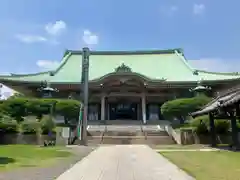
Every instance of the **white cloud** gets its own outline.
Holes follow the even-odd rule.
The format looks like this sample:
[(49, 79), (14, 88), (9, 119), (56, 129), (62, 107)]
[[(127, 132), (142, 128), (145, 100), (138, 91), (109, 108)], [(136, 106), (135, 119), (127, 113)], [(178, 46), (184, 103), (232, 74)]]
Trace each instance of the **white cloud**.
[(163, 6), (160, 8), (161, 13), (167, 16), (171, 16), (176, 13), (179, 9), (177, 6), (169, 6), (171, 7), (167, 6), (169, 7)]
[(58, 20), (60, 21), (56, 21), (55, 23), (48, 23), (45, 27), (46, 32), (51, 35), (56, 36), (62, 34), (62, 32), (64, 32), (66, 30), (67, 26), (65, 22), (61, 20)]
[(46, 38), (42, 36), (37, 35), (23, 34), (19, 34), (15, 36), (17, 39), (25, 43), (33, 43), (40, 42), (44, 42), (48, 41), (47, 38)]
[(57, 21), (54, 23), (49, 23), (45, 25), (44, 29), (49, 36), (38, 35), (30, 34), (17, 34), (15, 37), (22, 42), (26, 43), (30, 43), (45, 42), (49, 43), (53, 45), (55, 45), (59, 44), (59, 41), (55, 37), (60, 35), (66, 30), (67, 26), (65, 22), (60, 20), (61, 21)]
[(178, 7), (176, 6), (171, 6), (170, 9), (171, 12), (174, 12), (178, 10)]
[(96, 34), (91, 32), (92, 31), (86, 30), (84, 30), (82, 38), (83, 42), (87, 45), (94, 45), (98, 44), (99, 40), (99, 38)]
[(37, 64), (37, 66), (43, 69), (50, 70), (57, 68), (60, 62), (56, 61), (46, 60), (38, 60), (36, 64)]
[(236, 60), (229, 60), (217, 58), (203, 58), (205, 59), (195, 60), (189, 60), (189, 62), (192, 66), (193, 68), (198, 69), (209, 71), (222, 72), (240, 72), (240, 61)]
[(194, 4), (193, 7), (193, 13), (196, 15), (203, 14), (205, 12), (205, 8), (206, 9), (204, 4)]

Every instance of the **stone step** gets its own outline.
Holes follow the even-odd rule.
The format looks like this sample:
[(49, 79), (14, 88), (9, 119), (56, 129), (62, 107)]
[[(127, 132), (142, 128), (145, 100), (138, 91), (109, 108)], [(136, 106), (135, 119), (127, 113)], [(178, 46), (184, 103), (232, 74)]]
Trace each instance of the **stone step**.
[(104, 136), (144, 136), (144, 133), (141, 131), (133, 132), (127, 131), (123, 132), (125, 131), (106, 131), (105, 133), (104, 131)]
[(141, 125), (142, 124), (142, 120), (107, 120), (104, 122), (108, 125)]
[(176, 144), (176, 142), (171, 138), (173, 137), (167, 136), (147, 136), (146, 139), (146, 144), (152, 145), (156, 144), (155, 145), (159, 144), (158, 145), (162, 144), (165, 145), (172, 144)]
[(88, 137), (88, 143), (93, 144), (146, 144), (150, 145), (165, 144), (175, 144), (175, 142), (171, 137), (167, 136), (147, 136), (149, 137), (141, 136), (102, 136), (104, 137), (98, 136), (91, 136), (93, 137)]
[(87, 131), (88, 136), (103, 136), (104, 132), (98, 131)]
[(144, 132), (145, 136), (168, 136), (168, 133), (165, 131), (151, 131), (147, 132)]
[(130, 132), (128, 131), (133, 132), (138, 131), (142, 131), (142, 129), (140, 125), (106, 125), (106, 129), (104, 130), (109, 131), (123, 131)]
[(97, 131), (104, 132), (106, 130), (106, 126), (104, 125), (88, 125), (87, 128), (88, 131)]

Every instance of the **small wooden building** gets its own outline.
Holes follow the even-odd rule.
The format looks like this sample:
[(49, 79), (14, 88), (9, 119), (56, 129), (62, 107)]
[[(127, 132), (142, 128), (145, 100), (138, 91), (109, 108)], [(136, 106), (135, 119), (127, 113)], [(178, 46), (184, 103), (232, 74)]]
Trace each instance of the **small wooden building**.
[(237, 120), (239, 120), (240, 116), (240, 105), (239, 107), (240, 101), (240, 87), (236, 87), (225, 91), (220, 94), (214, 99), (204, 107), (200, 110), (191, 114), (194, 117), (206, 114), (209, 114), (211, 141), (212, 146), (216, 146), (216, 134), (214, 122), (214, 119), (229, 119), (231, 122), (231, 126), (232, 142), (231, 146), (235, 149), (239, 149), (239, 142), (238, 133)]

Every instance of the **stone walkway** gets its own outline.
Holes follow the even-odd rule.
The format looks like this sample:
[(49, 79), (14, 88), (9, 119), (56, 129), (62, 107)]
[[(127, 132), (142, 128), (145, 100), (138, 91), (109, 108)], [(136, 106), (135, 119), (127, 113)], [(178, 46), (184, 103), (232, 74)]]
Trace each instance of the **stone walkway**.
[(181, 170), (162, 156), (153, 150), (149, 147), (145, 145), (117, 145), (115, 146), (102, 146), (97, 149), (90, 154), (67, 171), (57, 178), (57, 180), (64, 180), (68, 179), (75, 180), (195, 180), (193, 178)]

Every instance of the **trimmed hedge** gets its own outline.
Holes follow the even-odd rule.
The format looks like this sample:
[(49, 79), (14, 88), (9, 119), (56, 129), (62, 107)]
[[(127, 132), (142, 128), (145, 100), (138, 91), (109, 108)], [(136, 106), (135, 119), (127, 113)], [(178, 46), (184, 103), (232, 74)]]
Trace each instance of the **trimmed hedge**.
[(80, 102), (76, 100), (64, 99), (48, 99), (26, 98), (22, 97), (18, 98), (17, 97), (4, 101), (2, 101), (0, 105), (1, 112), (10, 116), (14, 119), (15, 119), (19, 122), (23, 121), (25, 116), (35, 115), (36, 116), (40, 119), (45, 114), (50, 114), (51, 110), (51, 107), (54, 106), (54, 113), (64, 116), (66, 120), (71, 119), (78, 118), (81, 104)]
[(11, 117), (7, 116), (2, 116), (0, 120), (0, 132), (6, 134), (11, 134), (18, 133), (19, 131), (19, 126), (16, 120), (13, 120)]
[(35, 119), (36, 120), (24, 120), (24, 121), (19, 123), (15, 120), (8, 116), (5, 116), (3, 120), (2, 118), (0, 121), (0, 133), (9, 134), (19, 133), (26, 134), (35, 134), (39, 133), (44, 134), (49, 134), (49, 132), (54, 133), (55, 133), (55, 130), (56, 126), (54, 122), (50, 117), (51, 116), (44, 116), (41, 120), (40, 122)]
[(206, 96), (196, 96), (198, 97), (188, 98), (182, 98), (169, 101), (165, 102), (161, 107), (161, 112), (165, 119), (172, 119), (176, 117), (186, 117), (190, 114), (189, 113), (196, 111), (200, 109), (209, 102), (212, 99)]

